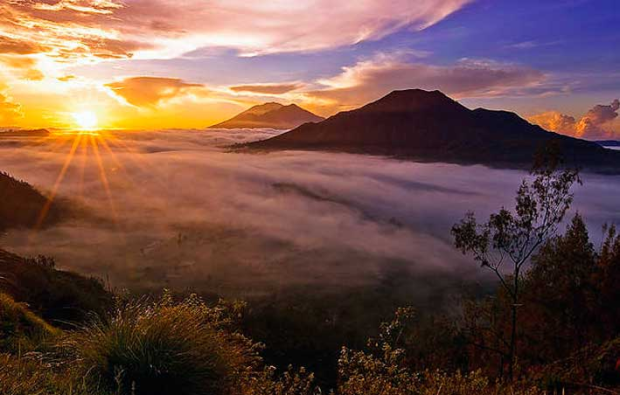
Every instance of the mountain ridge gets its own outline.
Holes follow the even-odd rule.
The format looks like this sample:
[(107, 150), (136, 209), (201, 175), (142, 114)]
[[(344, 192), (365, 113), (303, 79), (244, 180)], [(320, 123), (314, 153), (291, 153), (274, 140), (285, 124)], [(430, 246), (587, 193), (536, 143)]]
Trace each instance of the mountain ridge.
[(315, 124), (304, 124), (290, 131), (266, 140), (245, 144), (245, 148), (263, 150), (278, 150), (289, 149), (335, 151), (384, 155), (421, 161), (492, 165), (498, 167), (526, 167), (530, 165), (537, 151), (548, 143), (558, 143), (567, 164), (587, 168), (594, 168), (598, 171), (620, 174), (620, 154), (607, 150), (595, 143), (550, 132), (528, 122), (513, 112), (490, 110), (480, 108), (471, 110), (439, 91), (427, 91), (419, 89), (393, 91), (380, 99), (356, 109), (339, 113)]
[(50, 133), (48, 129), (41, 128), (39, 129), (8, 129), (0, 132), (0, 138), (6, 137), (10, 138), (15, 137), (49, 137)]

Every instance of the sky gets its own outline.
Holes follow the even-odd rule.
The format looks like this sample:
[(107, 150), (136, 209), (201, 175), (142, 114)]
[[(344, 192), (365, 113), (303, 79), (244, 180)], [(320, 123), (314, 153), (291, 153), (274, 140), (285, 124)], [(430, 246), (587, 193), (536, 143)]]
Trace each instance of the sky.
[(253, 2), (238, 0), (3, 0), (0, 4), (0, 128), (69, 128), (90, 127), (130, 129), (203, 128), (224, 120), (254, 105), (269, 101), (295, 103), (324, 117), (363, 105), (397, 89), (417, 88), (441, 90), (470, 108), (481, 107), (511, 110), (550, 130), (590, 139), (620, 138), (619, 106), (620, 82), (620, 2), (613, 0), (372, 0), (349, 2), (310, 0)]

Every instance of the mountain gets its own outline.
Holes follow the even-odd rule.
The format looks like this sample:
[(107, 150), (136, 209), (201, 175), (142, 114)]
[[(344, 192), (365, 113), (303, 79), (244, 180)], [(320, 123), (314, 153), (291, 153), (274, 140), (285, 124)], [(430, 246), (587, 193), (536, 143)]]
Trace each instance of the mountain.
[(10, 130), (0, 131), (0, 138), (13, 137), (48, 137), (51, 133), (46, 129), (35, 129), (31, 130), (19, 129), (14, 129)]
[(393, 92), (382, 98), (358, 109), (339, 113), (319, 123), (309, 123), (270, 139), (247, 144), (246, 148), (266, 150), (297, 149), (302, 150), (323, 150), (386, 155), (425, 161), (486, 164), (501, 167), (520, 167), (529, 166), (539, 148), (551, 142), (557, 142), (568, 164), (594, 168), (598, 171), (620, 173), (620, 153), (605, 149), (597, 144), (550, 132), (530, 123), (511, 112), (480, 109), (470, 110), (439, 91), (429, 91), (411, 89)]
[[(26, 182), (17, 180), (5, 173), (0, 172), (0, 232), (9, 228), (20, 227), (32, 227), (36, 225), (40, 215), (47, 203), (47, 198)], [(49, 225), (59, 221), (68, 213), (62, 204), (57, 201), (50, 205), (42, 225)]]
[(293, 104), (287, 106), (277, 103), (272, 102), (259, 105), (253, 107), (224, 122), (209, 127), (212, 128), (228, 129), (245, 128), (262, 128), (285, 129), (291, 129), (308, 122), (319, 122), (325, 119), (318, 116)]

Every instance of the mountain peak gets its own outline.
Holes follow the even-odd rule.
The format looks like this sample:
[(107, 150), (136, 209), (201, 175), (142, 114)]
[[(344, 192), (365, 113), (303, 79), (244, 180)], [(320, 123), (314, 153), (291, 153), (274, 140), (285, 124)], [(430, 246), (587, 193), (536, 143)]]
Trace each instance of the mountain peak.
[(299, 126), (305, 123), (322, 121), (324, 119), (294, 104), (284, 105), (274, 102), (269, 102), (254, 106), (247, 110), (228, 120), (210, 127), (215, 128), (231, 129), (238, 128), (262, 128), (285, 129), (291, 129)]
[(276, 102), (267, 102), (269, 103), (259, 104), (261, 105), (256, 105), (245, 111), (240, 114), (263, 114), (267, 113), (271, 111), (277, 110), (283, 107), (285, 107), (281, 104)]
[(392, 98), (408, 98), (415, 97), (419, 98), (430, 97), (439, 97), (446, 98), (452, 100), (439, 90), (434, 90), (430, 91), (422, 89), (416, 88), (408, 89), (394, 90), (387, 95), (381, 99)]
[(457, 102), (447, 96), (439, 90), (429, 91), (418, 89), (409, 89), (405, 90), (396, 90), (392, 92), (380, 99), (363, 107), (363, 109), (379, 111), (398, 112), (425, 111), (459, 111), (468, 110)]

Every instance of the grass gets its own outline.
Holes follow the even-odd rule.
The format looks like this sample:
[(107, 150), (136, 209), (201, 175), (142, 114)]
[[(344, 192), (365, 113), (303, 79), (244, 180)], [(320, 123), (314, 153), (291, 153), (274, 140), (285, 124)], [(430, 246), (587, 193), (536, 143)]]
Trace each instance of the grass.
[[(0, 294), (0, 333), (4, 338), (27, 339), (30, 344), (56, 342), (38, 352), (15, 352), (15, 348), (0, 354), (0, 395), (319, 395), (313, 376), (302, 368), (297, 371), (291, 368), (280, 375), (275, 367), (265, 366), (258, 352), (261, 347), (238, 333), (235, 326), (241, 312), (236, 304), (221, 304), (211, 308), (194, 295), (176, 304), (168, 294), (154, 303), (146, 300), (122, 303), (112, 314), (92, 321), (74, 330), (60, 332), (5, 294)], [(545, 394), (533, 383), (504, 383), (493, 381), (479, 372), (449, 374), (439, 371), (413, 371), (404, 364), (404, 351), (389, 345), (398, 340), (401, 327), (407, 323), (407, 310), (398, 310), (395, 321), (381, 326), (381, 336), (368, 342), (368, 351), (356, 351), (343, 348), (339, 362), (339, 382), (332, 395), (539, 395)]]
[(0, 292), (0, 350), (19, 354), (33, 350), (45, 341), (60, 334), (59, 330), (53, 327), (33, 313), (27, 308), (25, 304), (15, 302), (12, 297), (4, 293)]
[(234, 393), (241, 387), (247, 371), (252, 370), (258, 360), (254, 347), (248, 340), (223, 328), (220, 314), (196, 298), (189, 298), (178, 305), (165, 298), (156, 303), (138, 302), (128, 304), (118, 309), (110, 319), (95, 321), (69, 336), (63, 344), (63, 351), (71, 355), (86, 381), (93, 387), (120, 394), (145, 395), (213, 395)]

